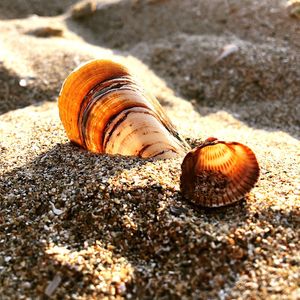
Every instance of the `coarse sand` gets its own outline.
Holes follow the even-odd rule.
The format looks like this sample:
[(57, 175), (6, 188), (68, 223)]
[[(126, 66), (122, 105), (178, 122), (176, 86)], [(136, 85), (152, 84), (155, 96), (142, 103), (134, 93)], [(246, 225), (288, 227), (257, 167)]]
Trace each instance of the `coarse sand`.
[[(0, 11), (0, 299), (280, 299), (300, 299), (300, 20), (297, 16), (297, 0), (289, 8), (284, 0), (218, 0), (214, 1), (178, 0), (104, 0), (80, 2), (69, 0), (41, 1), (1, 0)], [(109, 58), (127, 65), (146, 88), (156, 96), (179, 131), (192, 146), (210, 136), (246, 144), (255, 152), (261, 168), (260, 180), (243, 201), (231, 206), (215, 209), (204, 209), (191, 204), (181, 196), (179, 185), (181, 159), (155, 161), (150, 159), (92, 154), (71, 144), (67, 138), (59, 118), (56, 100), (63, 81), (73, 68), (93, 58)]]

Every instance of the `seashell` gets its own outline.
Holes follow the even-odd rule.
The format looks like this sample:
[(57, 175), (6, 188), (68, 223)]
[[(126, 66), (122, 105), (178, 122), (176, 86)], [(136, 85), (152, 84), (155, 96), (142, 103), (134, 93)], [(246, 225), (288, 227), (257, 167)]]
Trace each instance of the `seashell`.
[(202, 206), (215, 207), (227, 205), (235, 202), (243, 198), (243, 196), (251, 190), (257, 181), (259, 174), (259, 167), (255, 156), (251, 149), (244, 145), (236, 142), (228, 142), (220, 141), (215, 138), (208, 138), (203, 144), (190, 151), (186, 156), (182, 164), (181, 189), (184, 196), (194, 203)]
[(110, 60), (95, 60), (86, 63), (76, 69), (68, 76), (63, 84), (58, 101), (60, 117), (68, 137), (71, 141), (92, 152), (162, 159), (178, 157), (185, 157), (182, 164), (181, 189), (183, 196), (195, 203), (204, 206), (220, 206), (229, 204), (239, 200), (251, 189), (257, 180), (259, 173), (259, 168), (254, 153), (246, 146), (234, 142), (228, 143), (212, 138), (207, 139), (203, 144), (192, 150), (179, 134), (157, 100), (140, 86), (126, 67)]
[(133, 78), (129, 71), (123, 66), (114, 62), (105, 60), (96, 60), (87, 63), (74, 70), (67, 78), (64, 83), (59, 98), (59, 107), (60, 117), (70, 140), (91, 151), (97, 153), (118, 154), (132, 156), (160, 158), (170, 158), (184, 155), (189, 148), (186, 142), (180, 136), (156, 99), (145, 91), (141, 87)]

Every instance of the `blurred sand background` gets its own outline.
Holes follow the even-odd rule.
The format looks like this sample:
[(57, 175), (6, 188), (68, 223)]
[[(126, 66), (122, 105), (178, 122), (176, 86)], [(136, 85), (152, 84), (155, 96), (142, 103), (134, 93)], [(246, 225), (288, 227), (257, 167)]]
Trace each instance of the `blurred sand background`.
[[(300, 299), (300, 87), (300, 10), (296, 3), (288, 7), (284, 0), (217, 0), (213, 1), (179, 0), (104, 0), (81, 2), (74, 0), (0, 0), (0, 294), (2, 299), (272, 299)], [(69, 143), (59, 119), (56, 100), (63, 80), (74, 67), (92, 58), (111, 58), (126, 64), (146, 87), (157, 97), (181, 134), (194, 144), (210, 136), (242, 142), (251, 147), (256, 154), (261, 167), (261, 177), (246, 199), (234, 206), (212, 210), (197, 208), (182, 198), (179, 190), (180, 160), (156, 161), (124, 157), (91, 154)]]

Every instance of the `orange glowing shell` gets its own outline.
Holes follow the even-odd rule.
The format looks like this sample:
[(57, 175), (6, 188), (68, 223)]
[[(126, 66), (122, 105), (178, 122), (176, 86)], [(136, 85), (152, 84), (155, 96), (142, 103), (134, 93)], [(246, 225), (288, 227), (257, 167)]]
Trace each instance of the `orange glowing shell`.
[(68, 76), (63, 85), (58, 100), (60, 117), (68, 137), (71, 141), (92, 152), (163, 159), (185, 156), (182, 164), (181, 189), (184, 196), (193, 202), (203, 206), (219, 206), (226, 205), (239, 200), (251, 189), (257, 180), (259, 173), (259, 169), (254, 153), (247, 147), (238, 143), (227, 143), (210, 138), (202, 145), (189, 152), (190, 148), (183, 138), (179, 135), (175, 127), (164, 112), (158, 101), (138, 84), (127, 68), (115, 62), (108, 60), (95, 60), (86, 63), (76, 69)]
[(99, 153), (118, 154), (132, 156), (163, 158), (170, 158), (183, 155), (189, 147), (179, 135), (157, 100), (145, 91), (134, 79), (126, 67), (108, 60), (95, 60), (87, 63), (74, 70), (66, 79), (61, 90), (58, 103), (59, 107), (60, 117), (69, 138), (73, 142), (93, 152)]
[(215, 207), (227, 205), (235, 202), (243, 198), (243, 196), (251, 190), (255, 184), (259, 176), (259, 167), (255, 156), (251, 149), (244, 145), (236, 142), (229, 142), (219, 141), (214, 138), (209, 138), (200, 146), (190, 151), (186, 156), (182, 164), (181, 189), (184, 196), (194, 203), (202, 206)]

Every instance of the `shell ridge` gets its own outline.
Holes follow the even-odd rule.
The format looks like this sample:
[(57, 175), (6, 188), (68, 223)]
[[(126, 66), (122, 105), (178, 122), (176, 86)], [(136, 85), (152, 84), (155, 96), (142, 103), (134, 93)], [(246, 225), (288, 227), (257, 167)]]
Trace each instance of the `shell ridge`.
[[(84, 99), (81, 104), (79, 116), (78, 120), (79, 126), (78, 124), (79, 132), (80, 136), (85, 147), (86, 147), (86, 143), (88, 127), (87, 124), (89, 120), (89, 116), (96, 104), (110, 94), (121, 90), (125, 90), (138, 91), (138, 88), (128, 76), (122, 76), (118, 78), (109, 78), (109, 79), (99, 83), (93, 87), (91, 89), (87, 95)], [(103, 153), (103, 146), (103, 139), (100, 145)], [(86, 101), (88, 103), (85, 105)]]
[[(150, 115), (154, 116), (154, 115), (151, 111), (147, 111), (147, 108), (145, 108), (141, 106), (135, 106), (137, 105), (130, 107), (125, 110), (120, 112), (113, 116), (112, 115), (112, 119), (107, 123), (105, 128), (104, 131), (103, 140), (102, 145), (103, 143), (103, 148), (106, 149), (107, 143), (108, 145), (110, 139), (113, 134), (113, 133), (127, 118), (130, 114), (135, 113), (141, 113)], [(113, 121), (113, 120), (117, 118), (120, 114), (124, 114), (114, 125), (109, 131), (107, 134), (106, 131)], [(132, 110), (132, 108), (137, 108), (137, 107), (146, 109), (144, 111), (140, 111)], [(122, 144), (122, 143), (123, 142), (119, 143)]]
[[(209, 140), (194, 150), (189, 153), (196, 161), (194, 170), (187, 165), (188, 160), (184, 159), (182, 166), (181, 187), (185, 196), (186, 194), (192, 202), (205, 206), (218, 206), (227, 205), (239, 200), (254, 187), (259, 175), (259, 167), (255, 155), (250, 148), (239, 143), (233, 142), (227, 143), (223, 141)], [(190, 172), (197, 176), (194, 185), (184, 183), (191, 179), (192, 175), (188, 174), (186, 168), (190, 168)]]
[(84, 98), (80, 105), (77, 123), (78, 123), (78, 125), (80, 137), (85, 147), (86, 147), (86, 126), (90, 112), (92, 108), (96, 103), (96, 102), (101, 100), (102, 97), (112, 91), (116, 90), (116, 88), (114, 88), (114, 89), (110, 86), (103, 88), (103, 83), (108, 82), (116, 78), (111, 78), (103, 82), (101, 82), (92, 87), (85, 97)]

